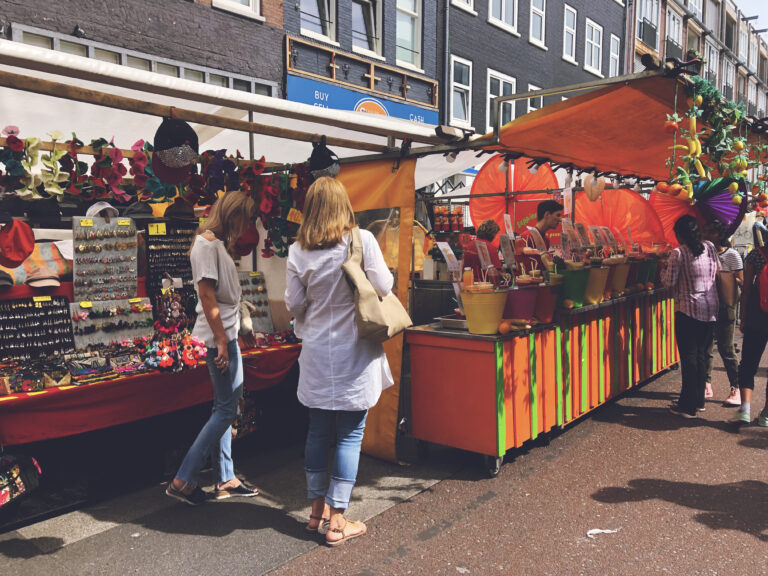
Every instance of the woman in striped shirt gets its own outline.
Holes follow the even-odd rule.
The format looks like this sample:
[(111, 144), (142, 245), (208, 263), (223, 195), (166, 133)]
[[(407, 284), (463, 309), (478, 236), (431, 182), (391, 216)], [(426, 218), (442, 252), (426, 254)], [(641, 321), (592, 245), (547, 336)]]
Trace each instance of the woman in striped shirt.
[(680, 358), (682, 385), (678, 402), (670, 407), (671, 412), (687, 418), (696, 418), (698, 410), (703, 409), (708, 358), (707, 352), (713, 338), (715, 322), (718, 314), (719, 304), (716, 286), (716, 276), (720, 266), (716, 251), (712, 243), (702, 240), (701, 231), (697, 220), (688, 214), (676, 221), (673, 228), (680, 246), (672, 251), (666, 266), (661, 275), (662, 283), (671, 290), (675, 303), (675, 334)]

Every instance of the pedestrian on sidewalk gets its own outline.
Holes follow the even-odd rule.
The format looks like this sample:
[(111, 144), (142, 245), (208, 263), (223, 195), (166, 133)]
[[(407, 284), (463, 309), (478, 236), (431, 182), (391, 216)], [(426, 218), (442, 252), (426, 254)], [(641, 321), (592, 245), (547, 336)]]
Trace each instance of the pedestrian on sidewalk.
[[(310, 186), (305, 202), (303, 220), (295, 242), (289, 249), (285, 298), (286, 306), (293, 316), (296, 335), (303, 340), (299, 361), (300, 371), (297, 397), (309, 410), (310, 419), (305, 452), (305, 466), (308, 496), (313, 501), (307, 531), (315, 532), (327, 526), (326, 541), (331, 547), (366, 533), (365, 523), (346, 520), (345, 515), (356, 480), (363, 435), (368, 409), (376, 404), (383, 390), (394, 383), (382, 344), (360, 339), (355, 323), (355, 304), (352, 290), (341, 267), (347, 259), (351, 231), (355, 226), (355, 216), (344, 186), (332, 177), (321, 177)], [(361, 230), (364, 267), (369, 280), (380, 296), (386, 295), (392, 290), (393, 278), (374, 236), (368, 230)], [(335, 426), (336, 448), (329, 481), (327, 461)]]
[(212, 456), (212, 463), (216, 479), (214, 499), (223, 499), (235, 496), (248, 497), (256, 496), (259, 491), (236, 477), (231, 452), (232, 426), (243, 389), (243, 365), (237, 338), (240, 325), (240, 307), (241, 289), (233, 257), (236, 242), (247, 228), (256, 211), (254, 200), (239, 190), (226, 193), (214, 203), (204, 225), (198, 229), (190, 254), (192, 273), (198, 297), (197, 318), (192, 334), (207, 343), (207, 365), (213, 388), (214, 397), (212, 413), (186, 455), (175, 477), (167, 486), (166, 495), (192, 505), (199, 505), (207, 499), (207, 494), (198, 486), (197, 477), (208, 455)]
[[(739, 326), (743, 336), (741, 360), (739, 369), (740, 405), (735, 420), (742, 423), (751, 423), (751, 401), (756, 373), (768, 340), (768, 313), (762, 310), (760, 303), (760, 275), (766, 263), (765, 257), (760, 247), (763, 243), (761, 236), (763, 231), (768, 232), (761, 224), (756, 224), (753, 228), (754, 249), (750, 251), (745, 260), (744, 281), (740, 304), (740, 319)], [(758, 425), (768, 428), (768, 383), (765, 404), (758, 418)]]
[(675, 222), (673, 229), (680, 246), (671, 252), (666, 266), (661, 274), (662, 283), (672, 291), (675, 304), (675, 333), (680, 359), (682, 382), (679, 400), (669, 408), (672, 413), (688, 418), (697, 418), (697, 410), (703, 410), (707, 364), (707, 351), (711, 345), (719, 306), (716, 284), (716, 276), (719, 269), (719, 262), (715, 248), (710, 241), (703, 241), (699, 224), (693, 216), (685, 215)]
[(707, 351), (708, 359), (706, 374), (705, 399), (714, 397), (711, 382), (711, 375), (714, 362), (713, 345), (715, 339), (717, 343), (717, 348), (723, 362), (730, 385), (730, 392), (728, 397), (725, 401), (725, 405), (739, 405), (735, 398), (739, 395), (738, 372), (739, 361), (734, 350), (734, 335), (739, 291), (743, 283), (743, 264), (742, 259), (738, 252), (731, 247), (731, 243), (726, 236), (727, 228), (720, 220), (714, 219), (704, 226), (704, 239), (712, 242), (716, 249), (721, 266), (720, 275), (720, 288), (719, 309), (715, 325), (714, 338)]

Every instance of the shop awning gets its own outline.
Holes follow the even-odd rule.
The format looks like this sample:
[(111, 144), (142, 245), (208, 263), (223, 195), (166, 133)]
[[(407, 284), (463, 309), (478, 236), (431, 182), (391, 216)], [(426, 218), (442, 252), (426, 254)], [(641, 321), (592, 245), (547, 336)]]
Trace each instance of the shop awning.
[(570, 98), (527, 114), (503, 126), (500, 132), (500, 144), (488, 149), (524, 154), (528, 157), (546, 159), (561, 165), (570, 165), (579, 169), (593, 168), (598, 171), (663, 180), (668, 178), (665, 162), (669, 154), (670, 136), (662, 129), (667, 115), (673, 113), (676, 89), (678, 93), (678, 113), (684, 114), (686, 96), (680, 81), (672, 77), (652, 76), (631, 80)]

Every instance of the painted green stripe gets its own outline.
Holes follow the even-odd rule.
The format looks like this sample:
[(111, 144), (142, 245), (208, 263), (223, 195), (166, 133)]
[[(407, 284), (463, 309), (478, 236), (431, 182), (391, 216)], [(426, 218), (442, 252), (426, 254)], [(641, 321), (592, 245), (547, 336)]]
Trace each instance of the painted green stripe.
[(656, 302), (651, 303), (651, 321), (652, 343), (652, 369), (654, 375), (658, 372), (657, 357), (657, 338), (656, 315)]
[(612, 395), (615, 396), (618, 394), (619, 378), (619, 352), (618, 348), (619, 340), (618, 305), (613, 309), (612, 316), (613, 345), (612, 368), (612, 384), (611, 382)]
[(587, 370), (588, 366), (587, 361), (587, 327), (585, 321), (580, 325), (581, 339), (581, 413), (585, 413), (588, 408), (587, 397), (588, 399), (588, 379)]
[(639, 378), (641, 382), (647, 378), (646, 371), (647, 367), (645, 364), (645, 346), (648, 344), (644, 341), (646, 336), (645, 329), (645, 310), (647, 302), (647, 297), (642, 297), (639, 301), (638, 305), (640, 313), (639, 316), (640, 321), (638, 328), (639, 332), (638, 345), (636, 352), (636, 358), (638, 358), (639, 370)]
[(665, 369), (668, 365), (667, 358), (667, 342), (666, 327), (667, 301), (662, 299), (661, 306), (661, 325), (662, 355), (662, 365)]
[(503, 343), (498, 340), (495, 344), (496, 374), (497, 421), (497, 455), (502, 458), (506, 451), (506, 418), (504, 396), (504, 377), (503, 354)]
[(634, 343), (632, 325), (633, 321), (634, 303), (631, 306), (627, 303), (626, 312), (627, 321), (626, 330), (627, 338), (628, 378), (627, 389), (633, 385), (633, 349)]
[(537, 383), (536, 364), (535, 341), (534, 334), (529, 334), (530, 382), (530, 388), (531, 400), (530, 404), (531, 408), (531, 438), (536, 439), (538, 435), (538, 404)]
[(559, 325), (556, 328), (556, 384), (557, 390), (556, 394), (557, 414), (557, 424), (562, 427), (563, 421), (563, 375), (562, 368), (563, 366), (561, 354), (562, 356), (562, 331)]
[(599, 375), (599, 403), (601, 404), (605, 402), (605, 383), (604, 364), (605, 360), (604, 355), (604, 350), (603, 319), (601, 315), (598, 322), (598, 333), (599, 353), (598, 357)]
[(572, 364), (571, 359), (571, 349), (570, 332), (569, 319), (566, 317), (564, 334), (565, 338), (566, 348), (564, 367), (565, 377), (565, 421), (571, 421), (572, 417), (572, 389), (571, 368)]

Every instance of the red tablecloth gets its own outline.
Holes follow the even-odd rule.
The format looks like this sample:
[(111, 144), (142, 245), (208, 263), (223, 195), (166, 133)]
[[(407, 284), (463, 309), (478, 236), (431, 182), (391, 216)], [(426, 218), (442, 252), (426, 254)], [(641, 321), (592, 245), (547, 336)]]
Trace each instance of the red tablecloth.
[[(126, 423), (179, 410), (213, 400), (207, 366), (200, 366), (193, 369), (173, 374), (156, 372), (80, 386), (65, 386), (37, 392), (0, 396), (0, 445), (15, 445), (68, 436)], [(280, 383), (297, 360), (301, 348), (301, 344), (287, 344), (265, 349), (250, 350), (243, 353), (245, 385), (250, 390), (262, 390)]]

